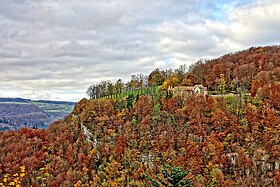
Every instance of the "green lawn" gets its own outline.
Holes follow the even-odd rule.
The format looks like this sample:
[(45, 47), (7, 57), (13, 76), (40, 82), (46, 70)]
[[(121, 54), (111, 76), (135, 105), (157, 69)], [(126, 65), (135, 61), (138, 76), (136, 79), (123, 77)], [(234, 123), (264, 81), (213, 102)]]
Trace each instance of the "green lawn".
[(36, 102), (32, 102), (33, 104), (38, 106), (42, 109), (47, 112), (58, 112), (69, 113), (73, 110), (74, 106), (62, 104), (58, 104), (46, 103), (39, 102), (35, 101)]
[(106, 99), (111, 99), (124, 98), (128, 96), (129, 95), (133, 94), (134, 96), (139, 95), (147, 94), (148, 95), (153, 94), (159, 91), (160, 87), (161, 86), (156, 86), (152, 87), (149, 87), (136, 90), (129, 91), (120, 93), (121, 94), (116, 94), (109, 96), (105, 96), (101, 98)]

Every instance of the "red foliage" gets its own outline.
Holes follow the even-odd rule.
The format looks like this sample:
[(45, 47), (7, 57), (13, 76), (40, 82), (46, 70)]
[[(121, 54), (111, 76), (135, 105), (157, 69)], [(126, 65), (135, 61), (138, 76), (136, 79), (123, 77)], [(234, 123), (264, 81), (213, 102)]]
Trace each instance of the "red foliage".
[(116, 142), (115, 148), (117, 155), (120, 156), (124, 154), (125, 146), (126, 148), (126, 143), (124, 138), (123, 135), (120, 135), (117, 139), (117, 144)]

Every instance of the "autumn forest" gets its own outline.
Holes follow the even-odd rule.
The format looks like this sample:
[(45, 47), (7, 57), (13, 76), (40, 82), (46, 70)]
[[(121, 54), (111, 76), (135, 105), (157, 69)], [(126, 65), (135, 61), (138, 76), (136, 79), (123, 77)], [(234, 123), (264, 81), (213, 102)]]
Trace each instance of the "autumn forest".
[[(168, 186), (193, 186), (197, 187), (210, 186), (228, 187), (233, 186), (254, 186), (259, 187), (280, 185), (280, 46), (269, 46), (265, 47), (255, 47), (242, 51), (225, 55), (213, 60), (202, 59), (187, 68), (183, 65), (174, 70), (166, 70), (156, 69), (146, 76), (141, 74), (133, 75), (130, 81), (126, 83), (119, 79), (115, 82), (104, 81), (99, 84), (89, 85), (87, 92), (90, 98), (79, 101), (71, 113), (62, 120), (54, 122), (47, 129), (37, 129), (23, 128), (17, 131), (6, 131), (0, 132), (0, 186), (103, 186), (107, 187), (126, 186), (132, 187), (149, 186), (155, 187)], [(203, 85), (207, 90), (208, 94), (199, 94), (191, 93), (185, 94), (172, 92), (172, 88), (179, 87), (191, 87), (195, 85)]]

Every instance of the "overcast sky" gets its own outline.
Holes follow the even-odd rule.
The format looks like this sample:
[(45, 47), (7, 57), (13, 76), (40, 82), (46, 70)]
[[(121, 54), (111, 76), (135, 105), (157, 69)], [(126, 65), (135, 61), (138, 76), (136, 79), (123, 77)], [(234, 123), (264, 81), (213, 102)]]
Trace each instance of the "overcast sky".
[(203, 58), (215, 58), (227, 53), (246, 49), (252, 46), (260, 46), (280, 44), (280, 0), (154, 0), (0, 0), (0, 97), (21, 97), (35, 99), (48, 99), (77, 101), (86, 96), (85, 92), (90, 84), (105, 80), (113, 81), (119, 79), (128, 80), (131, 74), (140, 73), (149, 74), (154, 68), (176, 68), (183, 63), (189, 65)]

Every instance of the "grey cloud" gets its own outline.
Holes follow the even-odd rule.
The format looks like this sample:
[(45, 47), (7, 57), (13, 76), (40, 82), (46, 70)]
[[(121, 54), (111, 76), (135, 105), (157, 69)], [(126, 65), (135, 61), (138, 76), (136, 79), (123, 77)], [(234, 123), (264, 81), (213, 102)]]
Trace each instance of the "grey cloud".
[(273, 0), (269, 1), (258, 1), (253, 5), (245, 7), (241, 9), (235, 9), (230, 13), (229, 18), (232, 23), (230, 27), (230, 32), (232, 39), (246, 45), (253, 45), (260, 44), (258, 45), (278, 44), (280, 41), (280, 33), (278, 32), (280, 28), (279, 24), (280, 20), (280, 2)]
[(237, 0), (226, 4), (221, 1), (203, 0), (176, 0), (172, 1), (144, 0), (85, 0), (81, 1), (73, 0), (2, 0), (0, 8), (0, 95), (4, 92), (20, 96), (32, 97), (65, 98), (73, 100), (85, 96), (85, 91), (90, 84), (103, 80), (116, 80), (120, 78), (127, 81), (132, 73), (148, 73), (157, 67), (164, 68), (174, 68), (184, 63), (189, 65), (200, 58), (213, 58), (228, 52), (239, 50), (255, 45), (260, 45), (274, 41), (279, 42), (279, 2), (274, 0), (258, 1), (253, 2)]

